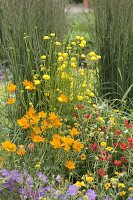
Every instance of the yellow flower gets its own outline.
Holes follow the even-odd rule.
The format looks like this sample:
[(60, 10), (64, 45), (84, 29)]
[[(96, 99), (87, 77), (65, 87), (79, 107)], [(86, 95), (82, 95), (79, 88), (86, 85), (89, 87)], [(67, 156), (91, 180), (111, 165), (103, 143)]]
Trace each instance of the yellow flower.
[(59, 63), (60, 62), (64, 60), (63, 56), (59, 56), (58, 59)]
[(76, 37), (77, 40), (80, 40), (80, 36), (78, 34)]
[(46, 36), (43, 37), (44, 40), (49, 40), (50, 38), (50, 37), (46, 35)]
[(104, 186), (107, 191), (111, 186), (111, 184), (109, 183), (105, 183)]
[(84, 182), (83, 181), (79, 182), (81, 181), (77, 181), (75, 184), (76, 186), (80, 188), (81, 187), (85, 187), (86, 186)]
[(88, 54), (90, 57), (94, 56), (95, 58), (96, 54), (95, 52), (91, 52)]
[(111, 147), (106, 147), (107, 152), (108, 151), (112, 151), (114, 149)]
[(14, 104), (16, 100), (14, 99), (16, 98), (8, 98), (7, 103), (9, 105)]
[(6, 141), (2, 143), (2, 149), (8, 152), (15, 152), (16, 150), (16, 145), (13, 143), (7, 140)]
[(82, 160), (86, 160), (86, 155), (85, 154), (81, 154), (80, 159)]
[(50, 35), (51, 37), (55, 37), (55, 33), (51, 33)]
[(118, 188), (125, 188), (126, 187), (124, 183), (118, 183)]
[(85, 54), (81, 54), (81, 58), (85, 58), (87, 56)]
[(83, 96), (79, 95), (78, 97), (77, 95), (77, 99), (80, 101), (84, 100), (83, 99)]
[(62, 103), (66, 103), (67, 101), (67, 97), (63, 94), (62, 94), (58, 97), (58, 101)]
[(85, 176), (86, 181), (90, 183), (91, 182), (93, 182), (94, 178), (90, 176)]
[(34, 80), (34, 84), (36, 85), (40, 85), (41, 83), (41, 81), (39, 80)]
[(82, 85), (82, 88), (86, 88), (87, 86), (86, 82), (85, 84), (84, 82)]
[(44, 74), (42, 78), (45, 80), (50, 80), (50, 76), (46, 74), (45, 75)]
[(104, 119), (102, 117), (98, 117), (97, 120), (102, 123), (103, 121), (104, 123)]
[(41, 164), (41, 162), (38, 162), (35, 166), (35, 168), (40, 168)]
[(96, 96), (93, 94), (95, 93), (90, 92), (89, 96), (92, 97)]
[(46, 60), (46, 55), (42, 55), (41, 58), (41, 60)]
[(61, 43), (57, 41), (55, 43), (56, 46), (61, 46)]
[(130, 187), (129, 186), (128, 191), (133, 191), (133, 187)]
[(83, 39), (79, 45), (81, 48), (85, 47), (86, 45), (86, 41), (84, 40)]
[(106, 147), (107, 143), (105, 142), (101, 142), (100, 144), (102, 147)]
[(72, 62), (71, 65), (72, 68), (76, 68), (76, 63)]
[(70, 161), (66, 161), (65, 166), (70, 170), (76, 169), (75, 168), (75, 163), (73, 161), (69, 160)]
[(96, 61), (97, 59), (97, 57), (95, 56), (93, 56), (90, 58), (92, 61)]
[(124, 190), (118, 193), (120, 196), (125, 196), (126, 192)]
[(74, 41), (70, 43), (74, 46), (76, 46), (76, 42), (75, 43)]
[(68, 77), (67, 73), (66, 72), (62, 72), (61, 77), (61, 79), (67, 79)]

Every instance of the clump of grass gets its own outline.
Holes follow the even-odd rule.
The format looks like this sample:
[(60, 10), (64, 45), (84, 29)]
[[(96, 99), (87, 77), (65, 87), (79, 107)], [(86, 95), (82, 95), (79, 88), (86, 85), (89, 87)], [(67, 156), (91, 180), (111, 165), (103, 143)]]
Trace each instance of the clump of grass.
[(120, 0), (105, 0), (101, 1), (97, 0), (93, 0), (94, 8), (95, 24), (97, 43), (100, 53), (102, 57), (101, 64), (99, 68), (100, 80), (100, 90), (103, 95), (111, 99), (119, 99), (123, 98), (123, 101), (127, 97), (131, 99), (133, 98), (133, 58), (133, 20), (132, 22), (133, 16), (133, 0), (118, 1)]
[[(1, 36), (1, 43), (4, 55), (2, 54), (4, 59), (8, 59), (10, 65), (9, 65), (14, 81), (20, 81), (17, 77), (19, 73), (23, 76), (28, 73), (30, 74), (29, 69), (33, 67), (35, 64), (33, 61), (33, 57), (28, 57), (25, 48), (25, 40), (24, 42), (25, 33), (30, 37), (32, 41), (32, 45), (33, 49), (32, 50), (38, 54), (42, 50), (37, 48), (38, 44), (42, 38), (44, 34), (54, 31), (56, 35), (62, 37), (67, 30), (66, 23), (66, 17), (65, 8), (67, 0), (38, 0), (39, 1), (33, 0), (22, 0), (24, 1), (18, 0), (2, 0), (1, 3), (0, 17), (1, 21), (1, 26), (0, 30)], [(25, 64), (28, 62), (28, 65)], [(11, 50), (13, 53), (12, 55)]]

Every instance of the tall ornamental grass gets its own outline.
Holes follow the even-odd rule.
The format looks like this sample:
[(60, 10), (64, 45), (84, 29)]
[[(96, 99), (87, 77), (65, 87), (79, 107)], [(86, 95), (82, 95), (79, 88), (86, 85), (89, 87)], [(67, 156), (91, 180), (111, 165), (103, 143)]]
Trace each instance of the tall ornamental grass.
[[(29, 77), (31, 73), (31, 69), (35, 64), (33, 61), (33, 57), (29, 57), (25, 49), (25, 41), (24, 39), (26, 34), (31, 38), (32, 42), (32, 50), (38, 55), (41, 50), (41, 46), (40, 49), (37, 48), (38, 44), (42, 39), (43, 35), (52, 31), (56, 33), (56, 35), (62, 37), (67, 30), (66, 23), (66, 15), (65, 9), (67, 2), (67, 0), (27, 0), (1, 0), (0, 17), (0, 21), (1, 25), (0, 29), (2, 52), (4, 52), (4, 57), (8, 62), (14, 81), (20, 81), (18, 78), (18, 74), (21, 74), (21, 78), (28, 74)], [(28, 45), (26, 47), (27, 51), (28, 51)]]
[(94, 11), (95, 21), (95, 27), (96, 31), (97, 43), (100, 53), (102, 57), (101, 64), (99, 67), (100, 86), (100, 90), (102, 94), (111, 99), (121, 99), (125, 100), (125, 98), (132, 99), (133, 97), (133, 0), (103, 0), (101, 1), (97, 0), (93, 0)]

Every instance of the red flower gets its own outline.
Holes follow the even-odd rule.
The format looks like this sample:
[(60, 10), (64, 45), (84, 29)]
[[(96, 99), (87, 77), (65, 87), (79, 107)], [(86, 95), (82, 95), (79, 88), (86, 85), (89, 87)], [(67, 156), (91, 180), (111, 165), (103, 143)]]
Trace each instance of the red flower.
[(121, 158), (123, 162), (127, 162), (127, 158), (126, 160), (125, 156), (122, 156)]
[(99, 160), (100, 158), (100, 161), (104, 161), (107, 160), (108, 157), (106, 156), (100, 156)]
[(114, 143), (114, 147), (118, 147), (120, 145), (118, 143)]
[(78, 110), (79, 109), (83, 109), (85, 107), (82, 105), (77, 105)]
[(133, 125), (128, 122), (130, 121), (126, 119), (124, 122), (125, 126), (128, 128), (132, 128), (133, 126)]
[(120, 166), (121, 165), (121, 161), (119, 160), (115, 160), (114, 163), (115, 166)]
[(94, 144), (90, 144), (89, 148), (94, 151), (98, 149), (98, 146), (96, 142), (92, 143)]
[(123, 142), (124, 143), (121, 143), (119, 147), (121, 148), (119, 149), (126, 150), (127, 148), (127, 144)]
[(118, 130), (116, 130), (116, 134), (121, 135), (122, 133), (122, 131)]
[(133, 143), (129, 143), (127, 148), (132, 149), (133, 147)]
[(92, 116), (90, 114), (86, 114), (85, 117), (85, 119), (88, 119)]
[(96, 114), (95, 116), (97, 119), (100, 115), (101, 114)]
[(128, 140), (127, 141), (130, 143), (131, 142), (132, 143), (133, 142), (133, 138), (131, 137), (126, 139)]
[(106, 173), (103, 168), (100, 168), (98, 171), (98, 175), (102, 176), (101, 177), (106, 175)]

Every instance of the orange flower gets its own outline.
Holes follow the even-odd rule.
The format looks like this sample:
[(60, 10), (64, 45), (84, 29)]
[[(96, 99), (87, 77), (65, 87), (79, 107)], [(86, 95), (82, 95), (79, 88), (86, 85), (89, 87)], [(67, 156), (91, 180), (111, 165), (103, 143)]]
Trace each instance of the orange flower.
[(79, 152), (83, 149), (84, 146), (80, 141), (76, 140), (73, 142), (73, 147), (74, 151)]
[(66, 161), (65, 166), (70, 170), (76, 169), (75, 168), (75, 163), (73, 161), (69, 160), (70, 161)]
[(16, 89), (16, 85), (14, 83), (10, 83), (8, 86), (8, 88), (7, 88), (9, 92), (13, 93), (13, 91), (14, 93)]
[(6, 141), (2, 143), (2, 149), (8, 152), (15, 152), (16, 150), (16, 145), (13, 143), (7, 140)]
[(22, 156), (26, 154), (26, 150), (25, 150), (24, 146), (20, 145), (18, 150), (17, 153), (18, 155)]
[(34, 134), (41, 134), (42, 132), (40, 128), (41, 127), (35, 126), (32, 128)]
[(58, 101), (62, 103), (66, 103), (67, 101), (67, 97), (63, 94), (62, 94), (58, 97)]
[(25, 89), (30, 90), (34, 90), (35, 88), (34, 84), (30, 81), (26, 80), (23, 81), (23, 86), (25, 86)]
[(71, 144), (72, 145), (74, 140), (72, 139), (74, 138), (63, 136), (65, 137), (61, 137), (63, 138), (61, 139), (63, 143), (62, 145), (64, 146), (64, 150), (67, 151), (71, 150), (70, 149)]
[(60, 117), (53, 112), (52, 111), (49, 115), (49, 119), (51, 123), (51, 125), (57, 128), (60, 127), (61, 123), (60, 121)]
[(8, 106), (9, 105), (14, 104), (16, 100), (14, 99), (16, 98), (8, 98), (7, 101)]
[(46, 116), (47, 116), (45, 112), (42, 111), (38, 113), (38, 116), (41, 118), (46, 118)]
[(81, 154), (80, 158), (82, 159), (80, 160), (86, 160), (86, 155), (85, 154)]
[(70, 134), (72, 137), (79, 134), (79, 130), (78, 132), (77, 128), (73, 128), (70, 130)]
[(17, 122), (19, 125), (19, 126), (24, 128), (25, 129), (29, 128), (30, 126), (29, 122), (25, 117), (21, 117), (23, 118), (17, 120)]
[(62, 147), (61, 141), (61, 137), (57, 134), (54, 134), (52, 142), (51, 140), (50, 143), (53, 147), (54, 149), (58, 149)]
[(32, 137), (32, 141), (36, 143), (43, 142), (46, 140), (42, 137), (38, 135), (33, 135)]

